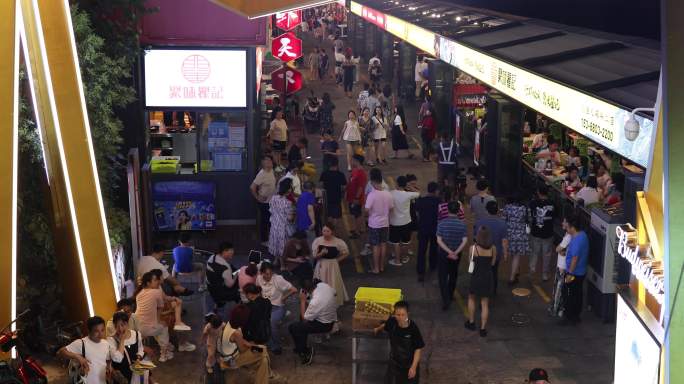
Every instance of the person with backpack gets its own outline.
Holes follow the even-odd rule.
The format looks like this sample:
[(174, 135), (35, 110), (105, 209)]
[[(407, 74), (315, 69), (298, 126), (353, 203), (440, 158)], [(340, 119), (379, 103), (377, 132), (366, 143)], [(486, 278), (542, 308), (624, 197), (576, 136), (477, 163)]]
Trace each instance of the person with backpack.
[(207, 285), (209, 293), (217, 308), (221, 307), (230, 301), (239, 302), (240, 298), (238, 288), (237, 280), (233, 273), (235, 269), (230, 263), (234, 254), (234, 249), (232, 243), (228, 242), (221, 243), (217, 254), (210, 256), (207, 262)]
[(86, 384), (101, 384), (106, 382), (108, 373), (111, 369), (111, 362), (115, 349), (105, 338), (105, 321), (102, 317), (94, 316), (87, 319), (86, 324), (88, 332), (87, 336), (83, 338), (75, 340), (58, 351), (57, 355), (63, 358), (76, 361), (80, 365), (81, 373), (86, 377)]
[(252, 378), (254, 384), (267, 384), (281, 377), (270, 370), (270, 359), (266, 346), (256, 344), (245, 339), (242, 329), (248, 325), (250, 316), (250, 309), (244, 304), (239, 304), (230, 311), (230, 321), (226, 323), (220, 336), (217, 341), (217, 356), (222, 369), (232, 368), (231, 370), (244, 367), (250, 370)]

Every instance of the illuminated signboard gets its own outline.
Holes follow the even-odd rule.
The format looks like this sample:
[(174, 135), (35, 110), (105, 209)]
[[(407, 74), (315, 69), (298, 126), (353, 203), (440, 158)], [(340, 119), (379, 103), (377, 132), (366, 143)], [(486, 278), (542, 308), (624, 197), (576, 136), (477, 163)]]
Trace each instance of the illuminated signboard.
[(145, 106), (152, 107), (229, 107), (245, 108), (247, 104), (246, 50), (193, 50), (153, 49), (145, 51), (144, 62), (145, 90)]
[(563, 124), (601, 145), (647, 168), (654, 126), (652, 120), (637, 117), (641, 127), (638, 137), (632, 142), (624, 136), (624, 123), (629, 118), (630, 112), (588, 95), (501, 61), (443, 37), (439, 37), (438, 55), (440, 59), (460, 69), (488, 85)]
[(617, 306), (615, 348), (615, 360), (614, 383), (658, 384), (659, 380), (659, 373), (661, 349), (659, 343), (650, 333), (621, 295), (617, 295)]
[[(561, 123), (614, 152), (644, 167), (648, 167), (653, 134), (655, 128), (652, 120), (636, 116), (640, 124), (639, 136), (634, 140), (628, 140), (624, 133), (624, 123), (630, 117), (630, 112), (601, 100), (512, 65), (389, 15), (386, 15), (351, 1), (350, 11), (383, 28), (394, 35), (435, 56), (516, 100)], [(383, 21), (382, 25), (376, 22), (380, 16)]]
[(643, 257), (648, 253), (648, 247), (641, 247), (636, 244), (637, 235), (636, 230), (629, 225), (625, 225), (625, 229), (621, 226), (616, 227), (616, 235), (618, 242), (617, 254), (629, 261), (632, 266), (632, 273), (637, 279), (643, 283), (646, 289), (656, 300), (659, 304), (663, 303), (664, 297), (665, 283), (662, 262), (649, 257)]

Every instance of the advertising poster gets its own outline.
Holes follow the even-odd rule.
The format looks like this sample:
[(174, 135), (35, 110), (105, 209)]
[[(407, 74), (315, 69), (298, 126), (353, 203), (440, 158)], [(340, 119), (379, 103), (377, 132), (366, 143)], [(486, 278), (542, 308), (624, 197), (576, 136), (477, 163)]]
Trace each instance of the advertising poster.
[(638, 318), (634, 312), (624, 300), (621, 295), (617, 295), (618, 298), (616, 324), (615, 374), (614, 383), (658, 384), (659, 379), (660, 353), (660, 346)]
[(158, 231), (178, 231), (201, 230), (215, 230), (216, 222), (215, 199), (215, 184), (211, 182), (177, 181), (154, 182), (152, 196), (153, 200), (155, 224)]

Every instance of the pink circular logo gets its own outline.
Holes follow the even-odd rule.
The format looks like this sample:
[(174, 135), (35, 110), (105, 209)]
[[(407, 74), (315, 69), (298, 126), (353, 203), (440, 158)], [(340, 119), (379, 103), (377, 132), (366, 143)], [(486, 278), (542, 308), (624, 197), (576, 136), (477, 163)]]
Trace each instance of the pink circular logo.
[(198, 55), (190, 55), (183, 61), (181, 69), (182, 74), (185, 79), (192, 83), (201, 83), (208, 79), (210, 75), (211, 71), (210, 63), (204, 56)]

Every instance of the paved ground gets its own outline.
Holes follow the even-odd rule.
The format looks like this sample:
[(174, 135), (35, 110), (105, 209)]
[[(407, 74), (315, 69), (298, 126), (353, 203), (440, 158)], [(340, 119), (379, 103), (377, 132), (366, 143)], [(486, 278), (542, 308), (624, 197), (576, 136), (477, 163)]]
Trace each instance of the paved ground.
[[(604, 324), (591, 313), (585, 313), (581, 325), (574, 327), (561, 327), (545, 312), (551, 284), (532, 281), (523, 273), (520, 286), (532, 289), (532, 296), (525, 302), (514, 302), (504, 277), (500, 277), (499, 293), (492, 305), (488, 338), (480, 338), (477, 333), (468, 331), (463, 327), (466, 312), (464, 300), (468, 284), (468, 278), (463, 261), (454, 305), (446, 313), (440, 309), (436, 274), (429, 275), (424, 283), (417, 283), (414, 260), (402, 267), (389, 266), (381, 277), (358, 272), (351, 258), (342, 265), (342, 272), (351, 295), (361, 286), (401, 288), (412, 307), (411, 317), (419, 326), (427, 344), (421, 366), (422, 382), (431, 384), (488, 383), (522, 383), (531, 368), (543, 367), (549, 370), (553, 383), (575, 384), (607, 384), (612, 382), (615, 324)], [(323, 384), (351, 383), (351, 318), (353, 302), (341, 307), (342, 333), (317, 346), (313, 365), (306, 367), (300, 366), (291, 350), (292, 342), (285, 332), (285, 354), (272, 358), (273, 369), (287, 378), (289, 383), (301, 382)], [(162, 364), (155, 372), (156, 380), (163, 384), (200, 383), (203, 367), (201, 347), (194, 353), (178, 353), (172, 361)], [(400, 174), (415, 173), (423, 187), (435, 177), (435, 165), (414, 160), (393, 160), (382, 168), (386, 177), (395, 177)], [(335, 119), (337, 130), (356, 100), (344, 97), (342, 89), (334, 85), (333, 80), (306, 85), (320, 96), (323, 91), (330, 92), (336, 104)], [(187, 303), (189, 322), (194, 328), (192, 337), (199, 346), (199, 331), (201, 327), (202, 299), (198, 297)], [(360, 373), (369, 378), (363, 383), (382, 383), (378, 375), (384, 370), (384, 366), (363, 366)], [(519, 311), (527, 313), (531, 318), (531, 323), (523, 327), (512, 325), (511, 314)], [(410, 128), (415, 135), (416, 106), (409, 102), (406, 113)], [(353, 253), (357, 253), (364, 245), (359, 240), (350, 244)], [(293, 321), (297, 315), (294, 303), (290, 303), (292, 314), (287, 322)], [(507, 276), (509, 265), (502, 265), (501, 276)], [(320, 154), (315, 148), (312, 152), (315, 161), (320, 161)], [(316, 147), (318, 137), (310, 136), (311, 147)], [(240, 249), (249, 249), (250, 244), (241, 244)], [(248, 378), (242, 377), (237, 382), (249, 382)]]

